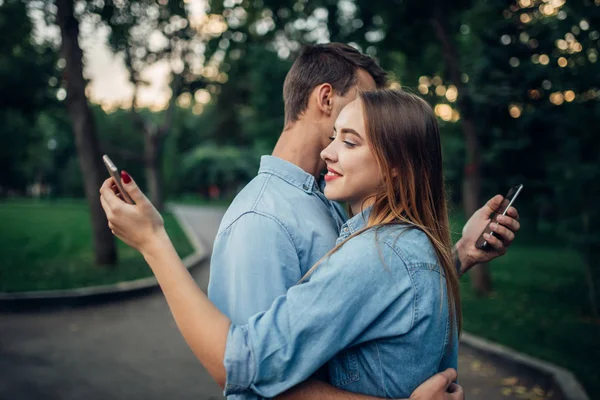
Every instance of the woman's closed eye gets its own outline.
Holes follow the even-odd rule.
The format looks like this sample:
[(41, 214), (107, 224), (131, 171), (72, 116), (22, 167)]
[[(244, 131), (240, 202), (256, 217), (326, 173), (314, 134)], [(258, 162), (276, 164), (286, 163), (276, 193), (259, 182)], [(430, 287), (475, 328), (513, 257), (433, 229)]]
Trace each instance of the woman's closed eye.
[[(347, 140), (343, 140), (342, 142), (347, 146), (345, 147), (352, 148), (357, 146), (357, 144)], [(329, 138), (332, 142), (333, 141), (337, 138), (337, 135), (333, 134), (335, 135), (329, 136)]]

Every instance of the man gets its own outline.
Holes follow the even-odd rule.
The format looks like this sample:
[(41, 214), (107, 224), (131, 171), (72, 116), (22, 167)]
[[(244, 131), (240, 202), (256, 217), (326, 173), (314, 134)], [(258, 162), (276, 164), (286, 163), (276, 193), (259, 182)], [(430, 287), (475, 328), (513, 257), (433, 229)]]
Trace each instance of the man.
[[(271, 156), (262, 157), (258, 175), (237, 196), (223, 217), (215, 242), (212, 256), (209, 296), (213, 303), (236, 324), (245, 324), (252, 315), (268, 309), (275, 298), (286, 293), (320, 258), (333, 248), (346, 215), (336, 203), (330, 202), (323, 196), (321, 174), (325, 165), (319, 154), (328, 145), (335, 120), (344, 106), (356, 98), (357, 91), (372, 90), (386, 86), (386, 73), (370, 58), (343, 44), (331, 43), (306, 47), (288, 73), (284, 84), (285, 126)], [(475, 248), (474, 243), (502, 198), (498, 195), (470, 219), (456, 248), (457, 261), (462, 273), (476, 263), (488, 261), (505, 252), (519, 227), (516, 219), (508, 217), (495, 227), (497, 233), (504, 238), (504, 242), (493, 237), (488, 240), (495, 250), (484, 252)], [(286, 398), (311, 399), (345, 399), (368, 398), (344, 391), (316, 380), (310, 380), (284, 394)], [(461, 392), (443, 393), (439, 386), (425, 385), (414, 391), (424, 400), (428, 392), (433, 396), (462, 396)], [(256, 399), (252, 394), (230, 397), (238, 399)], [(439, 392), (430, 391), (435, 387)]]

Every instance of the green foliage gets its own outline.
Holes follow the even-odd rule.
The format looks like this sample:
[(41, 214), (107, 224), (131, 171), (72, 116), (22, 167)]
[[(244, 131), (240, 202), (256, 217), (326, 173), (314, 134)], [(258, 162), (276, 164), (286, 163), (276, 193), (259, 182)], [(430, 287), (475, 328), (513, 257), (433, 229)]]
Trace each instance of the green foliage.
[[(480, 5), (479, 12), (504, 15), (476, 32), (479, 43), (476, 58), (482, 60), (473, 68), (472, 78), (478, 90), (477, 116), (479, 125), (488, 127), (489, 134), (483, 137), (486, 153), (487, 190), (499, 190), (498, 186), (509, 182), (521, 182), (525, 184), (524, 198), (519, 202), (521, 209), (531, 215), (530, 221), (541, 230), (549, 230), (558, 234), (568, 244), (579, 251), (588, 267), (587, 285), (591, 290), (600, 283), (600, 265), (597, 261), (597, 250), (600, 246), (600, 212), (596, 204), (600, 191), (600, 140), (596, 132), (600, 114), (600, 77), (597, 64), (600, 33), (600, 7), (591, 2), (569, 2), (559, 9), (546, 9), (544, 4), (533, 8), (507, 7), (500, 2)], [(590, 304), (600, 302), (600, 295), (589, 292)], [(509, 111), (514, 113), (515, 118), (509, 117)]]
[(56, 62), (58, 57), (54, 50), (48, 44), (35, 42), (32, 35), (32, 24), (27, 14), (26, 3), (18, 0), (5, 0), (0, 5), (0, 34), (2, 38), (0, 45), (0, 92), (4, 94), (0, 99), (0, 109), (9, 109), (22, 112), (29, 116), (35, 115), (37, 111), (56, 101), (54, 87), (58, 84), (57, 77)]
[(281, 60), (276, 53), (258, 45), (250, 45), (247, 58), (248, 67), (248, 81), (250, 85), (250, 91), (247, 103), (243, 110), (243, 124), (255, 145), (260, 148), (269, 150), (273, 148), (284, 125), (284, 106), (282, 94), (285, 77), (291, 65), (290, 61)]
[(0, 3), (0, 35), (2, 39), (0, 46), (0, 94), (0, 118), (2, 122), (0, 129), (2, 140), (0, 148), (0, 187), (23, 192), (28, 183), (44, 175), (48, 157), (44, 150), (48, 144), (48, 137), (41, 126), (42, 120), (38, 113), (56, 108), (57, 101), (55, 96), (58, 72), (56, 66), (57, 54), (47, 45), (34, 42), (32, 35), (32, 25), (27, 14), (26, 3), (15, 0), (8, 0)]
[(222, 195), (227, 196), (237, 192), (240, 187), (254, 177), (258, 169), (259, 157), (255, 152), (235, 147), (200, 146), (187, 153), (182, 161), (183, 189), (188, 192), (194, 192), (207, 193), (209, 187), (215, 185), (226, 193)]

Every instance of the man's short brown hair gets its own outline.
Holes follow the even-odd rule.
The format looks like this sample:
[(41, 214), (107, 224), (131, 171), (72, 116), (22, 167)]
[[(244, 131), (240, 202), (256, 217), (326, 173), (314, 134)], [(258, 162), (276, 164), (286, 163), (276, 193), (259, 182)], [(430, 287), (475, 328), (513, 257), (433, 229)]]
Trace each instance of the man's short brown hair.
[(306, 46), (302, 49), (301, 53), (295, 61), (287, 75), (284, 83), (283, 94), (285, 109), (285, 124), (296, 122), (308, 106), (308, 100), (313, 89), (320, 84), (329, 83), (340, 96), (345, 95), (350, 88), (354, 87), (357, 83), (359, 69), (363, 69), (372, 76), (378, 88), (384, 88), (387, 82), (387, 73), (370, 57), (361, 53), (353, 47), (340, 43), (328, 43)]

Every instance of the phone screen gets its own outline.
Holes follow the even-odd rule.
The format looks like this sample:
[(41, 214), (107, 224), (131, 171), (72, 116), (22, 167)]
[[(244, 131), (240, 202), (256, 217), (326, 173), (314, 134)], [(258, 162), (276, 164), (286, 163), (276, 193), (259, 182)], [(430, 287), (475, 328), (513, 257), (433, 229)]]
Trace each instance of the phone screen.
[(480, 236), (476, 243), (476, 247), (485, 250), (489, 250), (490, 246), (483, 236), (486, 233), (493, 236), (498, 236), (490, 229), (490, 223), (495, 222), (498, 215), (505, 215), (510, 207), (513, 205), (517, 197), (523, 188), (522, 184), (511, 187), (506, 195), (499, 208), (490, 218), (491, 220), (486, 227)]

